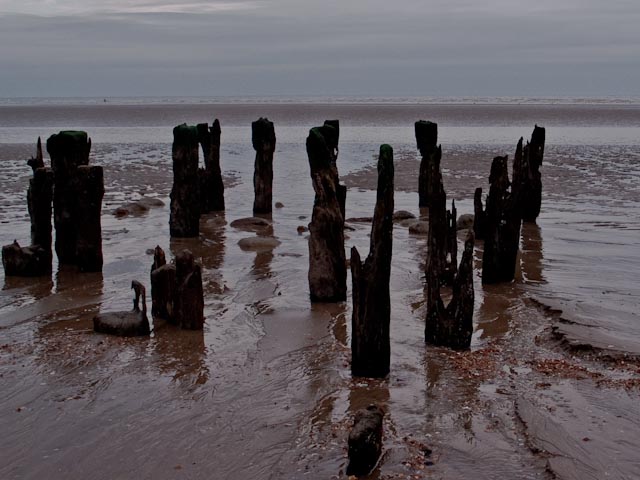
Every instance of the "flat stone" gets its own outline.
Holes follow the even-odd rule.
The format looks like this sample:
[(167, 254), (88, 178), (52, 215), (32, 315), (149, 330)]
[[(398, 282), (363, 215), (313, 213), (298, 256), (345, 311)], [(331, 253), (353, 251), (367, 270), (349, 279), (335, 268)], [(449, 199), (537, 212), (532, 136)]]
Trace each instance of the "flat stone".
[(428, 233), (428, 222), (420, 220), (416, 220), (414, 223), (409, 226), (409, 233), (417, 235), (427, 235)]
[(95, 332), (127, 337), (150, 335), (150, 329), (147, 317), (141, 312), (131, 311), (129, 312), (111, 312), (102, 314), (95, 316), (93, 320)]
[(249, 231), (258, 231), (271, 226), (271, 222), (266, 219), (258, 217), (249, 217), (245, 218), (242, 218), (232, 221), (230, 225), (235, 228), (240, 230)]
[(131, 215), (135, 216), (144, 214), (152, 208), (162, 207), (166, 204), (160, 199), (152, 197), (143, 197), (138, 200), (125, 203), (113, 211), (114, 216), (121, 217)]
[(396, 211), (393, 215), (393, 221), (396, 222), (409, 219), (415, 219), (416, 217), (413, 213), (403, 210), (398, 210), (400, 211)]
[(259, 237), (257, 236), (255, 237), (244, 238), (238, 241), (238, 244), (242, 250), (247, 251), (265, 251), (272, 250), (282, 243), (274, 237)]

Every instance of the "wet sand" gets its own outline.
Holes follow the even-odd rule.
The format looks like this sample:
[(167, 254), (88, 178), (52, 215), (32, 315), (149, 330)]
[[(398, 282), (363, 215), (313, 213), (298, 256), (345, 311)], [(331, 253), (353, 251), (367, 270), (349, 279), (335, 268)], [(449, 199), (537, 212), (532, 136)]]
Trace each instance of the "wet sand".
[[(171, 185), (170, 128), (150, 126), (155, 139), (146, 141), (148, 130), (126, 142), (115, 141), (109, 126), (95, 126), (95, 147), (91, 163), (105, 165), (106, 192), (102, 217), (105, 266), (102, 275), (80, 275), (65, 269), (38, 281), (1, 278), (0, 307), (1, 478), (345, 478), (346, 439), (354, 411), (376, 400), (386, 409), (383, 458), (370, 478), (604, 478), (632, 478), (640, 476), (634, 448), (640, 439), (639, 397), (640, 366), (634, 358), (637, 288), (633, 282), (638, 226), (638, 170), (630, 167), (640, 154), (638, 145), (573, 145), (551, 141), (545, 154), (543, 213), (537, 225), (524, 225), (518, 276), (512, 284), (482, 287), (479, 279), (483, 244), (476, 245), (476, 327), (471, 352), (459, 353), (423, 344), (425, 236), (412, 235), (399, 224), (395, 226), (391, 284), (391, 374), (384, 380), (351, 379), (349, 346), (351, 303), (312, 305), (308, 302), (306, 237), (295, 230), (309, 222), (313, 200), (304, 145), (305, 123), (331, 117), (354, 119), (361, 114), (323, 106), (306, 110), (305, 119), (284, 117), (275, 158), (274, 199), (285, 206), (274, 210), (272, 234), (281, 242), (276, 249), (258, 252), (242, 251), (237, 241), (257, 234), (230, 227), (231, 220), (251, 215), (253, 153), (244, 128), (219, 114), (220, 107), (206, 106), (223, 121), (222, 167), (227, 177), (227, 214), (203, 216), (198, 239), (170, 240), (168, 234), (168, 194)], [(131, 305), (130, 280), (136, 278), (148, 285), (152, 257), (144, 252), (158, 244), (172, 255), (189, 247), (203, 263), (206, 320), (204, 332), (185, 332), (157, 321), (150, 339), (122, 339), (93, 334), (91, 318), (100, 311), (128, 309)], [(415, 186), (418, 154), (410, 141), (414, 116), (427, 116), (412, 108), (402, 118), (410, 132), (398, 133), (396, 106), (388, 116), (382, 111), (377, 144), (369, 144), (377, 128), (345, 122), (339, 165), (348, 189), (347, 217), (371, 216), (375, 200), (373, 158), (379, 144), (395, 138), (396, 208), (419, 214)], [(459, 213), (471, 213), (473, 188), (485, 185), (492, 156), (511, 152), (516, 146), (500, 142), (512, 132), (499, 130), (488, 144), (477, 143), (477, 131), (462, 119), (450, 127), (460, 134), (460, 143), (444, 145), (443, 169), (448, 196), (456, 198)], [(0, 146), (1, 241), (27, 241), (29, 228), (24, 195), (32, 144), (9, 142)], [(27, 115), (35, 130), (50, 133), (84, 121), (117, 125), (121, 117), (78, 117), (76, 109), (58, 108), (61, 123)], [(144, 194), (166, 202), (142, 215), (115, 218), (109, 211)], [(563, 115), (511, 106), (509, 114), (527, 123), (520, 135), (529, 135), (533, 122)], [(346, 245), (367, 252), (370, 225), (352, 222)], [(607, 341), (576, 344), (557, 338), (560, 324)], [(636, 126), (640, 108), (625, 108), (623, 129)], [(499, 124), (495, 111), (473, 111), (473, 118)], [(611, 113), (582, 121), (591, 125), (621, 118)], [(201, 109), (185, 110), (189, 122), (200, 121)], [(445, 120), (462, 115), (442, 107)], [(159, 117), (173, 121), (175, 112), (170, 108)], [(239, 121), (256, 111), (237, 113)], [(544, 306), (563, 307), (562, 314)], [(604, 283), (607, 293), (594, 294)]]

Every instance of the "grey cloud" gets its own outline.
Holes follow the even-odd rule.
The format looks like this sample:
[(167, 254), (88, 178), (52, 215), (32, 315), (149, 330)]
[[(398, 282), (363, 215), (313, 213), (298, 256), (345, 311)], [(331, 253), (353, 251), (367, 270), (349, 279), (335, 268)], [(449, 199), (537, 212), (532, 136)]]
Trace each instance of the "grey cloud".
[[(243, 7), (200, 14), (178, 13), (128, 13), (121, 11), (99, 15), (70, 15), (47, 17), (24, 15), (0, 15), (0, 71), (0, 95), (91, 95), (190, 94), (197, 95), (362, 93), (366, 94), (483, 95), (542, 94), (636, 94), (640, 71), (640, 42), (636, 26), (640, 20), (640, 7), (623, 0), (606, 5), (594, 0), (539, 1), (530, 3), (495, 0), (484, 5), (466, 0), (422, 2), (410, 0), (391, 2), (381, 0), (313, 3), (276, 0), (252, 3), (232, 2)], [(150, 3), (134, 2), (134, 8), (149, 8)], [(159, 2), (160, 6), (181, 2)], [(46, 75), (48, 82), (36, 79)]]

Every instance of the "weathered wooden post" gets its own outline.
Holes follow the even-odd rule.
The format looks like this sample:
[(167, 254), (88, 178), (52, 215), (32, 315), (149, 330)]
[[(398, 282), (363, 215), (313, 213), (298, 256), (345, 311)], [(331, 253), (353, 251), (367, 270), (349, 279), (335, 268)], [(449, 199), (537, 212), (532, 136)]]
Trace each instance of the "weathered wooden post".
[(461, 262), (453, 283), (452, 297), (446, 308), (440, 294), (440, 286), (437, 272), (433, 270), (427, 270), (427, 315), (425, 325), (425, 342), (431, 344), (456, 349), (465, 349), (469, 348), (473, 331), (474, 287), (473, 286), (473, 259), (474, 237), (473, 232), (469, 229)]
[(349, 462), (346, 472), (347, 475), (364, 476), (371, 472), (377, 463), (382, 451), (382, 441), (384, 412), (381, 408), (375, 405), (371, 405), (356, 412), (354, 420), (354, 425), (348, 437), (348, 452)]
[(337, 187), (339, 183), (335, 169), (331, 167), (332, 157), (330, 148), (332, 141), (327, 142), (326, 138), (335, 138), (336, 134), (332, 125), (312, 128), (306, 141), (306, 145), (315, 197), (311, 223), (309, 225), (309, 283), (311, 302), (336, 302), (346, 300), (346, 266), (344, 244), (344, 220), (341, 210)]
[(324, 125), (333, 127), (336, 136), (328, 134), (325, 139), (331, 155), (331, 163), (332, 167), (335, 171), (335, 175), (338, 180), (336, 188), (337, 195), (343, 219), (346, 218), (346, 204), (347, 186), (339, 184), (339, 175), (337, 165), (337, 160), (339, 152), (339, 135), (340, 131), (339, 124), (339, 120), (325, 120)]
[(428, 223), (429, 227), (427, 239), (428, 244), (427, 269), (436, 271), (441, 284), (451, 285), (457, 269), (457, 259), (456, 216), (455, 203), (451, 204), (453, 213), (446, 210), (446, 194), (444, 190), (440, 164), (442, 152), (441, 147), (437, 146), (430, 156), (426, 190), (429, 192), (429, 218)]
[[(539, 215), (541, 207), (542, 186), (540, 168), (542, 164), (544, 155), (545, 138), (546, 134), (545, 128), (535, 125), (531, 138), (524, 148), (518, 147), (519, 152), (514, 159), (513, 170), (513, 182), (512, 191), (518, 202), (521, 216), (524, 221), (535, 221)], [(519, 144), (524, 140), (521, 137)]]
[(77, 196), (78, 190), (78, 181), (77, 174), (79, 165), (88, 165), (91, 142), (85, 131), (62, 131), (49, 137), (47, 141), (47, 150), (50, 155), (54, 177), (53, 209), (54, 213), (54, 222), (56, 233), (55, 248), (60, 264), (75, 264), (77, 252), (77, 233), (78, 223), (77, 212), (78, 200)]
[(152, 316), (167, 320), (170, 323), (176, 323), (174, 306), (176, 289), (176, 266), (173, 264), (167, 264), (164, 252), (160, 246), (156, 246), (154, 250), (154, 261), (151, 271)]
[(198, 330), (203, 329), (204, 321), (204, 316), (203, 312), (204, 308), (203, 290), (200, 264), (196, 264), (193, 254), (188, 250), (184, 250), (176, 256), (176, 282), (177, 286), (175, 300), (175, 313), (177, 322), (183, 329)]
[(351, 249), (351, 267), (353, 292), (352, 339), (351, 343), (352, 355), (351, 371), (353, 375), (366, 377), (383, 378), (389, 373), (390, 363), (390, 296), (389, 287), (392, 251), (394, 198), (394, 176), (393, 149), (388, 145), (381, 145), (378, 166), (378, 177), (377, 198), (372, 225), (369, 254), (363, 264), (356, 246)]
[(199, 142), (203, 151), (204, 163), (205, 167), (198, 170), (199, 178), (201, 213), (207, 213), (213, 211), (225, 211), (224, 194), (224, 186), (222, 178), (220, 163), (220, 143), (221, 131), (219, 119), (215, 119), (211, 127), (206, 123), (197, 125)]
[(94, 166), (82, 165), (77, 168), (77, 195), (76, 218), (77, 229), (76, 246), (76, 262), (81, 272), (95, 272), (102, 271), (103, 261), (101, 227), (101, 209), (104, 192), (103, 170), (102, 166)]
[(474, 223), (473, 228), (476, 239), (480, 240), (484, 239), (484, 237), (486, 226), (485, 212), (484, 210), (482, 198), (482, 188), (478, 187), (475, 191), (474, 196)]
[[(509, 190), (510, 184), (507, 167), (508, 157), (494, 157), (489, 180), (490, 189), (486, 204), (486, 225), (483, 260), (482, 283), (487, 284), (512, 281), (514, 277), (520, 237), (521, 217), (518, 199), (513, 196)], [(522, 141), (519, 141), (516, 153), (516, 157), (522, 156)]]
[[(421, 120), (415, 123), (415, 134), (418, 148), (422, 158), (420, 163), (418, 184), (419, 192), (419, 207), (424, 208), (429, 206), (430, 199), (433, 194), (430, 186), (434, 184), (430, 177), (435, 174), (436, 167), (432, 162), (432, 156), (436, 151), (438, 132), (436, 123)], [(439, 165), (437, 169), (439, 173)]]
[(274, 125), (267, 118), (262, 118), (252, 123), (252, 143), (256, 153), (254, 169), (254, 188), (255, 196), (253, 208), (254, 214), (264, 214), (272, 212), (272, 193), (273, 171), (273, 156), (276, 144), (276, 139)]
[(199, 235), (200, 202), (199, 197), (198, 172), (198, 133), (196, 127), (183, 124), (172, 129), (174, 138), (172, 147), (173, 169), (174, 178), (172, 190), (170, 196), (171, 200), (170, 215), (170, 236), (175, 237), (195, 237)]

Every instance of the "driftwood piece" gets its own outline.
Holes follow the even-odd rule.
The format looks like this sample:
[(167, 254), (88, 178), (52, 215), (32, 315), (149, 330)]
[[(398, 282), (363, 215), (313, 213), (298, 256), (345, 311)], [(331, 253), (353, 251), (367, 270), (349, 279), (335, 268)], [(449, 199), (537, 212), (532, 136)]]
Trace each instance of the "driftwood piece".
[(167, 264), (164, 251), (157, 245), (154, 250), (154, 262), (151, 269), (151, 276), (152, 316), (164, 319), (171, 323), (176, 324), (174, 303), (176, 291), (176, 266), (172, 264)]
[(482, 188), (478, 187), (475, 191), (474, 196), (474, 222), (473, 227), (475, 238), (479, 240), (483, 240), (484, 238), (486, 227), (486, 217), (483, 204), (482, 197)]
[(221, 171), (220, 162), (220, 143), (221, 131), (219, 119), (215, 119), (211, 127), (206, 123), (197, 125), (199, 141), (203, 151), (204, 163), (205, 167), (198, 170), (199, 180), (201, 213), (206, 213), (214, 211), (225, 211), (224, 192), (224, 188)]
[(473, 260), (474, 238), (473, 232), (469, 230), (465, 243), (465, 247), (458, 271), (454, 279), (452, 297), (450, 303), (445, 307), (440, 292), (439, 279), (436, 272), (432, 270), (427, 271), (428, 289), (427, 287), (427, 315), (425, 325), (425, 341), (430, 344), (456, 349), (465, 349), (469, 348), (473, 331), (474, 287), (473, 286)]
[(419, 207), (424, 208), (429, 206), (433, 193), (432, 187), (434, 183), (431, 177), (439, 173), (439, 166), (434, 165), (432, 157), (436, 152), (438, 135), (437, 124), (429, 121), (421, 120), (415, 123), (415, 134), (418, 148), (422, 158), (420, 163), (418, 184), (419, 196)]
[(54, 222), (56, 233), (55, 248), (60, 264), (75, 264), (77, 252), (77, 235), (78, 221), (76, 212), (78, 204), (77, 194), (78, 190), (77, 179), (77, 171), (79, 166), (88, 165), (91, 142), (85, 131), (62, 131), (51, 136), (47, 141), (47, 150), (51, 158), (54, 181), (53, 206), (54, 214)]
[(276, 144), (276, 137), (273, 123), (266, 118), (262, 118), (252, 123), (252, 143), (256, 153), (254, 168), (254, 191), (255, 195), (253, 209), (254, 214), (263, 214), (272, 212), (272, 193), (273, 171), (273, 156)]
[[(135, 297), (133, 303), (133, 310), (128, 312), (109, 312), (95, 316), (93, 320), (94, 328), (96, 332), (126, 337), (141, 336), (145, 336), (150, 334), (150, 328), (147, 316), (146, 301), (146, 289), (139, 281), (133, 280), (131, 286), (135, 293)], [(142, 303), (142, 310), (140, 307), (140, 299)]]
[[(521, 217), (517, 199), (511, 194), (507, 167), (508, 157), (494, 157), (489, 180), (490, 189), (486, 204), (486, 225), (483, 260), (482, 283), (489, 284), (503, 282), (508, 282), (514, 279), (520, 237)], [(519, 141), (516, 156), (522, 155), (522, 141)]]
[(174, 177), (172, 190), (170, 196), (171, 200), (170, 213), (170, 236), (175, 237), (195, 237), (199, 235), (200, 202), (199, 197), (198, 172), (198, 151), (199, 147), (197, 127), (183, 124), (173, 128), (173, 143), (172, 147), (173, 173)]
[[(524, 221), (535, 221), (539, 215), (541, 207), (542, 187), (540, 168), (542, 164), (544, 155), (545, 138), (546, 134), (545, 128), (535, 125), (530, 141), (520, 150), (520, 154), (515, 156), (513, 167), (513, 182), (512, 191), (518, 202), (518, 208), (521, 216)], [(524, 140), (521, 138), (519, 144)]]
[(373, 470), (377, 463), (382, 451), (382, 443), (383, 423), (384, 413), (381, 408), (375, 405), (370, 405), (366, 409), (362, 409), (356, 412), (353, 427), (350, 432), (348, 439), (348, 451), (349, 463), (346, 471), (346, 475), (364, 476), (368, 474)]
[(394, 200), (394, 178), (393, 149), (388, 145), (381, 145), (378, 165), (378, 178), (377, 197), (370, 241), (370, 252), (363, 265), (358, 250), (354, 245), (351, 250), (351, 267), (353, 291), (352, 338), (351, 344), (352, 354), (352, 375), (379, 378), (385, 377), (389, 373), (390, 363), (390, 297), (389, 286), (392, 250)]
[(338, 180), (336, 191), (343, 219), (346, 218), (346, 204), (347, 186), (339, 184), (339, 175), (337, 165), (337, 160), (339, 152), (339, 137), (340, 131), (339, 124), (339, 120), (325, 120), (324, 125), (327, 126), (333, 127), (335, 135), (327, 134), (325, 140), (329, 149), (331, 157), (331, 166), (335, 171), (335, 175)]
[(177, 322), (183, 329), (198, 330), (203, 329), (204, 321), (204, 308), (203, 289), (200, 265), (196, 263), (193, 254), (188, 250), (184, 250), (177, 255), (175, 260), (176, 266), (176, 277), (175, 314)]
[(77, 168), (77, 189), (76, 222), (77, 226), (76, 249), (76, 262), (81, 272), (97, 272), (102, 270), (103, 262), (101, 227), (101, 210), (104, 191), (103, 167), (83, 165)]
[(331, 139), (336, 137), (335, 129), (328, 124), (321, 127), (312, 128), (306, 141), (306, 145), (315, 197), (311, 223), (309, 225), (309, 271), (308, 276), (311, 301), (318, 302), (336, 302), (346, 300), (346, 266), (344, 244), (344, 223), (337, 191), (338, 181), (336, 170), (331, 166), (332, 158), (330, 146), (335, 144)]

